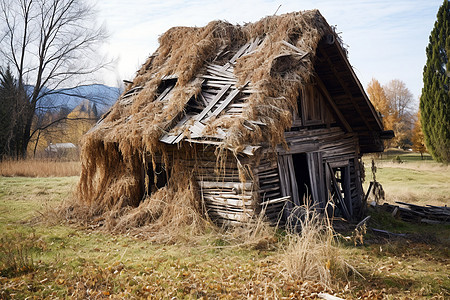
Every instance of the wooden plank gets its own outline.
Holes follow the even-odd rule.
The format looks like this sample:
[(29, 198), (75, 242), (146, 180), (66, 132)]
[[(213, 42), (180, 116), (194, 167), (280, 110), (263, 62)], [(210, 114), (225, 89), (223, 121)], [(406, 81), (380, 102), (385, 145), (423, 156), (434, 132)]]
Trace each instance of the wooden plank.
[[(183, 133), (177, 134), (172, 134), (168, 133), (164, 135), (159, 139), (159, 140), (165, 143), (170, 144), (178, 143), (181, 139), (179, 139), (180, 135), (182, 139), (183, 135), (184, 137)], [(178, 124), (171, 129), (174, 130), (178, 128), (180, 128), (193, 116), (191, 115), (186, 115), (177, 123)]]
[(218, 116), (226, 107), (235, 97), (239, 94), (240, 90), (236, 89), (237, 90), (233, 90), (224, 101), (223, 103), (219, 105), (219, 106), (212, 114), (212, 116)]
[[(203, 75), (199, 77), (201, 78), (214, 81), (221, 81), (232, 82), (234, 83), (238, 81), (237, 78), (232, 78), (218, 75), (215, 74), (211, 75)], [(213, 76), (214, 75), (216, 76)]]
[(348, 220), (350, 220), (351, 217), (345, 203), (343, 198), (342, 200), (342, 195), (339, 187), (336, 180), (335, 174), (333, 170), (329, 164), (326, 165), (328, 166), (330, 173), (332, 182), (332, 186), (339, 201), (339, 205), (343, 213), (344, 217)]
[(173, 142), (177, 139), (178, 135), (170, 135), (166, 134), (162, 136), (162, 137), (158, 140), (167, 144), (173, 144)]
[(229, 213), (216, 210), (213, 210), (208, 212), (214, 216), (215, 215), (217, 215), (219, 217), (233, 220), (242, 222), (246, 222), (250, 220), (252, 217), (252, 215), (248, 213)]
[(172, 86), (169, 86), (159, 95), (155, 101), (157, 102), (162, 101), (163, 101), (166, 96), (167, 96), (174, 86), (175, 85), (170, 85)]
[(320, 79), (319, 77), (316, 77), (316, 81), (320, 89), (328, 103), (332, 108), (333, 112), (338, 118), (348, 132), (352, 132), (353, 131), (351, 127), (336, 104), (333, 100), (331, 96), (328, 92), (324, 84)]
[(328, 196), (326, 192), (326, 185), (324, 181), (325, 177), (323, 165), (323, 160), (322, 153), (318, 152), (316, 157), (317, 161), (318, 173), (316, 173), (316, 176), (318, 176), (317, 183), (318, 181), (318, 194), (319, 198), (320, 206), (324, 210), (326, 206), (328, 201)]
[(293, 163), (293, 159), (292, 155), (285, 155), (284, 157), (286, 161), (286, 165), (288, 166), (288, 173), (290, 177), (290, 187), (288, 187), (290, 190), (292, 198), (293, 203), (298, 206), (300, 206), (300, 198), (298, 192), (298, 188), (297, 181), (295, 173), (295, 168)]
[(230, 193), (224, 193), (219, 191), (211, 192), (209, 190), (205, 189), (204, 191), (203, 189), (203, 194), (206, 198), (206, 196), (214, 197), (221, 200), (228, 201), (243, 201), (246, 203), (251, 204), (252, 202), (253, 197), (251, 194), (247, 193), (241, 193), (237, 194), (229, 192)]
[[(226, 85), (231, 83), (226, 82), (220, 83), (213, 83), (209, 81), (207, 81), (203, 84), (203, 88), (208, 87), (210, 87), (220, 89), (224, 87)], [(233, 85), (234, 87), (234, 84), (230, 84)]]
[(199, 94), (199, 98), (205, 107), (207, 106), (209, 102), (207, 98), (204, 96), (203, 92), (200, 92)]
[(226, 114), (241, 114), (243, 111), (243, 109), (241, 108), (230, 107), (226, 112)]
[(199, 183), (201, 188), (228, 188), (235, 189), (238, 191), (252, 191), (253, 185), (253, 183), (249, 182), (240, 183), (222, 182), (201, 181)]
[(310, 144), (306, 144), (290, 145), (290, 146), (288, 150), (284, 149), (281, 145), (276, 147), (276, 151), (281, 155), (286, 155), (290, 154), (303, 153), (309, 152), (316, 151), (320, 148), (318, 143), (312, 143), (314, 144), (308, 143)]
[(274, 178), (265, 179), (261, 179), (259, 180), (260, 186), (261, 187), (265, 185), (276, 183), (280, 181), (278, 177), (274, 177)]
[(293, 45), (288, 42), (284, 40), (282, 40), (281, 43), (286, 46), (293, 50), (302, 55), (308, 54), (308, 52), (306, 52)]
[(194, 124), (189, 127), (189, 130), (196, 135), (200, 137), (202, 136), (203, 131), (206, 126), (200, 122), (199, 121), (195, 121)]
[(215, 65), (213, 64), (209, 64), (207, 67), (207, 71), (214, 75), (221, 76), (232, 79), (236, 78), (236, 77), (233, 72), (231, 72), (225, 69), (223, 69), (224, 66)]
[(320, 199), (319, 198), (318, 187), (318, 183), (316, 175), (318, 172), (316, 158), (317, 152), (312, 152), (314, 153), (307, 153), (306, 155), (309, 175), (311, 188), (311, 195), (310, 195), (312, 199), (315, 203), (319, 203)]
[(254, 41), (248, 49), (247, 48), (246, 54), (252, 53), (261, 43), (263, 40), (263, 38), (257, 37), (256, 37)]
[(348, 211), (351, 218), (353, 217), (353, 208), (351, 196), (351, 190), (350, 185), (351, 179), (350, 172), (350, 168), (351, 167), (348, 166), (344, 167), (344, 195)]
[(251, 46), (251, 42), (250, 42), (248, 43), (247, 43), (240, 48), (234, 56), (230, 59), (230, 63), (232, 63), (232, 64), (241, 56), (242, 56), (243, 53)]
[(214, 98), (208, 105), (196, 118), (197, 121), (201, 121), (214, 106), (229, 89), (230, 89), (231, 85), (227, 85), (223, 87), (222, 88), (219, 92)]
[(228, 84), (232, 84), (230, 85), (235, 86), (237, 82), (236, 80), (208, 80), (203, 83), (203, 86), (210, 86), (214, 87), (219, 86), (223, 86)]
[(219, 197), (204, 195), (204, 198), (215, 203), (222, 205), (227, 206), (227, 205), (235, 207), (243, 207), (245, 206), (252, 207), (252, 201), (246, 201), (235, 199), (231, 199)]

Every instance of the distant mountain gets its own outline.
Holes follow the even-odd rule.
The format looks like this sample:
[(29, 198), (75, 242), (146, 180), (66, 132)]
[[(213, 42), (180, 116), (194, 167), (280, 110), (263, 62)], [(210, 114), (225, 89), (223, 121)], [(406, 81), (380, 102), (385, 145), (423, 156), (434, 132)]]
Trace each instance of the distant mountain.
[[(90, 85), (81, 86), (69, 89), (62, 89), (56, 90), (47, 95), (46, 95), (39, 100), (38, 105), (41, 109), (38, 111), (58, 110), (63, 107), (71, 111), (86, 99), (95, 104), (99, 113), (102, 114), (106, 112), (117, 100), (121, 92), (119, 88), (111, 87), (101, 84), (94, 84)], [(51, 90), (45, 89), (43, 93), (49, 92)], [(31, 93), (32, 87), (28, 87), (28, 88)]]

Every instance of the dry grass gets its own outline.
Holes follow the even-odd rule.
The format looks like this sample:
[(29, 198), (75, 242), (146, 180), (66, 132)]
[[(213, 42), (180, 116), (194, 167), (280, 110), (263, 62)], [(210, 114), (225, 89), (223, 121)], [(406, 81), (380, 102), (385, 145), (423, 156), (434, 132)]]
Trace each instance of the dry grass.
[[(385, 194), (385, 201), (393, 204), (397, 201), (406, 202), (421, 205), (432, 205), (441, 206), (448, 205), (450, 198), (450, 166), (443, 165), (432, 161), (410, 160), (406, 160), (402, 163), (394, 163), (390, 161), (380, 160), (376, 162), (377, 166), (376, 179), (382, 184)], [(367, 176), (365, 184), (365, 189), (367, 190), (369, 182), (373, 179), (368, 168), (366, 171)], [(415, 155), (420, 159), (420, 154)]]
[(57, 177), (76, 176), (80, 175), (81, 165), (79, 161), (65, 161), (39, 160), (27, 159), (29, 160), (5, 160), (0, 162), (0, 176), (11, 177)]
[(446, 165), (437, 163), (433, 161), (408, 161), (400, 163), (389, 161), (379, 160), (381, 161), (377, 161), (377, 165), (381, 168), (405, 169), (412, 170), (429, 171), (433, 172), (450, 173), (450, 165)]
[[(281, 256), (281, 264), (282, 274), (291, 279), (298, 280), (304, 280), (318, 282), (326, 287), (330, 287), (334, 285), (333, 278), (337, 275), (343, 274), (348, 267), (340, 255), (335, 232), (329, 219), (325, 216), (321, 215), (315, 210), (306, 206), (298, 206), (292, 216), (296, 219), (289, 222), (294, 225), (289, 232), (286, 239), (286, 246)], [(296, 233), (299, 229), (300, 233)]]

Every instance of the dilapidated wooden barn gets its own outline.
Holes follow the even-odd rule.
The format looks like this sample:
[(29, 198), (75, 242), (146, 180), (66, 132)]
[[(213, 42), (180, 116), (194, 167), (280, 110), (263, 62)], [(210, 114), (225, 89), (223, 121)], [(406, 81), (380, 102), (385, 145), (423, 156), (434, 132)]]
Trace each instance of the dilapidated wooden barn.
[[(247, 221), (262, 211), (271, 222), (285, 221), (296, 205), (309, 204), (323, 211), (331, 200), (335, 205), (334, 214), (352, 220), (360, 218), (364, 206), (360, 160), (362, 153), (383, 151), (383, 139), (389, 137), (350, 64), (340, 38), (317, 10), (267, 17), (257, 22), (239, 26), (215, 20), (202, 28), (177, 27), (171, 29), (160, 37), (160, 48), (151, 55), (113, 107), (85, 137), (82, 155), (82, 174), (79, 186), (79, 198), (84, 203), (96, 204), (103, 210), (140, 206), (155, 207), (151, 199), (166, 195), (165, 200), (180, 206), (187, 205), (175, 195), (190, 194), (188, 203), (220, 224)], [(159, 212), (146, 214), (147, 218), (157, 218), (164, 214), (162, 207)]]

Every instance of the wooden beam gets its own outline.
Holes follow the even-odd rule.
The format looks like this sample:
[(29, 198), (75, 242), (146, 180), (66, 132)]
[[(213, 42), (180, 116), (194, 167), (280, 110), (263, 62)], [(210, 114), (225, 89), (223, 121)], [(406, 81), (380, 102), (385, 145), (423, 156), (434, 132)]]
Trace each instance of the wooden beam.
[[(325, 58), (328, 63), (329, 67), (335, 76), (335, 77), (339, 82), (341, 86), (344, 90), (346, 94), (351, 101), (353, 105), (353, 106), (362, 119), (364, 123), (371, 132), (373, 130), (371, 125), (370, 125), (368, 121), (363, 114), (358, 104), (353, 97), (346, 83), (342, 80), (341, 76), (339, 76), (339, 73), (334, 66), (331, 60), (327, 54), (323, 49), (319, 47), (319, 50), (323, 57), (325, 57)], [(365, 94), (364, 90), (362, 90), (361, 93)], [(350, 65), (350, 70), (352, 70), (351, 66)]]
[(361, 92), (366, 103), (369, 107), (378, 125), (380, 130), (384, 129), (383, 128), (382, 122), (380, 118), (379, 119), (378, 114), (370, 101), (367, 96), (364, 89), (354, 71), (340, 45), (336, 44), (338, 42), (335, 42), (335, 45), (342, 59), (345, 63), (350, 71), (352, 76), (354, 80), (357, 84)]
[(349, 221), (351, 217), (345, 203), (343, 198), (339, 187), (336, 180), (335, 174), (333, 170), (329, 164), (327, 163), (330, 173), (332, 182), (332, 186), (338, 199), (340, 204), (340, 208), (341, 208), (345, 218)]
[(212, 114), (212, 116), (218, 116), (227, 106), (239, 93), (240, 91), (241, 90), (237, 89), (233, 91), (232, 91), (224, 101), (218, 107)]
[(347, 131), (348, 132), (353, 132), (352, 128), (346, 120), (342, 113), (339, 109), (336, 104), (333, 100), (331, 96), (328, 92), (324, 84), (319, 77), (318, 78), (317, 76), (316, 81), (322, 93), (325, 97), (332, 108), (334, 112), (337, 116), (339, 120), (343, 125)]

